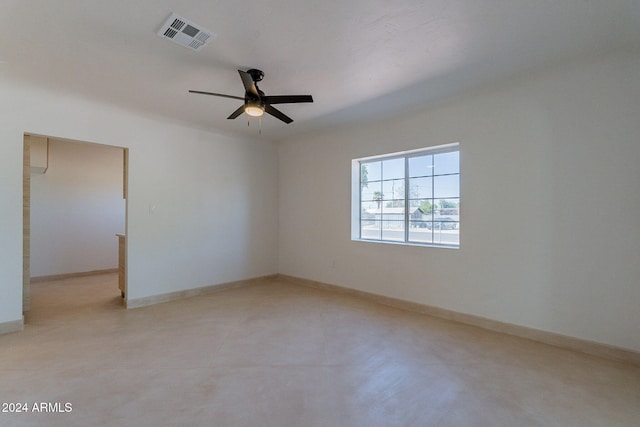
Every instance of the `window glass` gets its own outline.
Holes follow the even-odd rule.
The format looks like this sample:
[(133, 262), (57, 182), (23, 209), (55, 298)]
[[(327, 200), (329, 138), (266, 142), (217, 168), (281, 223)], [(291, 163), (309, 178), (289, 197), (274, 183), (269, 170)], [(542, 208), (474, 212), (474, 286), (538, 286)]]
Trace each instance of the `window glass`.
[(361, 237), (362, 239), (379, 240), (381, 239), (381, 232), (382, 228), (381, 225), (381, 221), (376, 221), (374, 220), (363, 224)]
[(423, 177), (421, 178), (410, 178), (409, 181), (410, 188), (409, 191), (409, 199), (420, 199), (429, 198), (433, 197), (432, 189), (433, 181), (433, 177)]
[(382, 182), (378, 181), (379, 182), (370, 182), (366, 184), (361, 184), (361, 201), (366, 201), (377, 200), (382, 193)]
[(459, 189), (459, 175), (454, 175), (434, 176), (434, 198), (441, 198), (458, 197), (460, 192)]
[(459, 152), (455, 151), (457, 152), (452, 152), (436, 154), (434, 156), (434, 174), (438, 175), (449, 174), (455, 174), (459, 173)]
[(405, 196), (405, 186), (404, 179), (395, 179), (393, 180), (383, 181), (382, 186), (382, 196), (383, 200), (404, 200)]
[(380, 181), (382, 177), (382, 167), (381, 169), (382, 163), (379, 161), (375, 162), (369, 162), (361, 164), (361, 182), (365, 184), (368, 182)]
[(382, 226), (382, 240), (399, 242), (403, 242), (405, 238), (404, 231), (404, 220), (387, 220)]
[(394, 153), (371, 160), (354, 160), (354, 167), (359, 167), (360, 171), (359, 182), (354, 183), (359, 198), (353, 198), (356, 208), (352, 210), (352, 224), (357, 224), (357, 233), (352, 232), (352, 238), (358, 238), (362, 240), (381, 241), (419, 245), (459, 247), (460, 241), (460, 169), (458, 144), (452, 144), (414, 152)]
[(409, 168), (409, 177), (429, 176), (433, 174), (433, 155), (422, 155), (408, 158)]
[(382, 179), (386, 180), (393, 179), (404, 179), (405, 174), (404, 169), (405, 163), (404, 158), (396, 158), (394, 159), (386, 160), (382, 162)]

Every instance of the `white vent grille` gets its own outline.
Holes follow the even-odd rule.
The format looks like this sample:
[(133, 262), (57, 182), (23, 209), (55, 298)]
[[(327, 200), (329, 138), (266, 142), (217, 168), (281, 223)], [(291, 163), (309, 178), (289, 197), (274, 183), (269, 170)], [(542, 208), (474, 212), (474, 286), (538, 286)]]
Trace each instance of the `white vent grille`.
[(188, 48), (198, 51), (215, 36), (208, 30), (204, 29), (198, 25), (184, 18), (172, 13), (160, 29), (157, 34), (162, 37)]

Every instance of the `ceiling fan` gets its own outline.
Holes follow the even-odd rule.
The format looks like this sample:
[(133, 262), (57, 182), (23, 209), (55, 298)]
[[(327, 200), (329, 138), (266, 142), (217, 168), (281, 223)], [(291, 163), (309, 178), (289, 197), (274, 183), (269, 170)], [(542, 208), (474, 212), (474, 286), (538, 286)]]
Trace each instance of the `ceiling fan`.
[(227, 118), (234, 119), (244, 112), (250, 116), (258, 117), (262, 116), (265, 112), (279, 119), (287, 124), (293, 122), (291, 118), (272, 106), (273, 104), (296, 103), (313, 102), (312, 95), (283, 95), (269, 96), (265, 95), (263, 91), (258, 88), (257, 83), (263, 79), (264, 74), (261, 70), (255, 69), (250, 69), (247, 71), (238, 70), (245, 89), (245, 93), (244, 97), (202, 91), (188, 90), (191, 93), (210, 95), (242, 100), (245, 102)]

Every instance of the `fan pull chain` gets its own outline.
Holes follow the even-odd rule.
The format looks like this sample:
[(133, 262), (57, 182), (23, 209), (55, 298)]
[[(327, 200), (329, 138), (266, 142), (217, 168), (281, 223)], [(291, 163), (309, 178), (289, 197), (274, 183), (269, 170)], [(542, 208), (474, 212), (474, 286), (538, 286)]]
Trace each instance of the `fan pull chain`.
[(261, 136), (261, 126), (262, 118), (260, 115), (259, 120), (259, 133)]

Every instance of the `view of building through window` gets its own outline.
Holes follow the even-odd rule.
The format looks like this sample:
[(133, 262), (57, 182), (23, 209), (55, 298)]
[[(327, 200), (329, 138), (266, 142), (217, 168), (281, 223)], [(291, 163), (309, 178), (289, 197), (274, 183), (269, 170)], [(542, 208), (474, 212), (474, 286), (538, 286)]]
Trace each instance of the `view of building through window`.
[(392, 154), (388, 156), (359, 160), (359, 189), (359, 217), (360, 239), (458, 247), (460, 243), (460, 181), (459, 148), (458, 143), (402, 154)]

